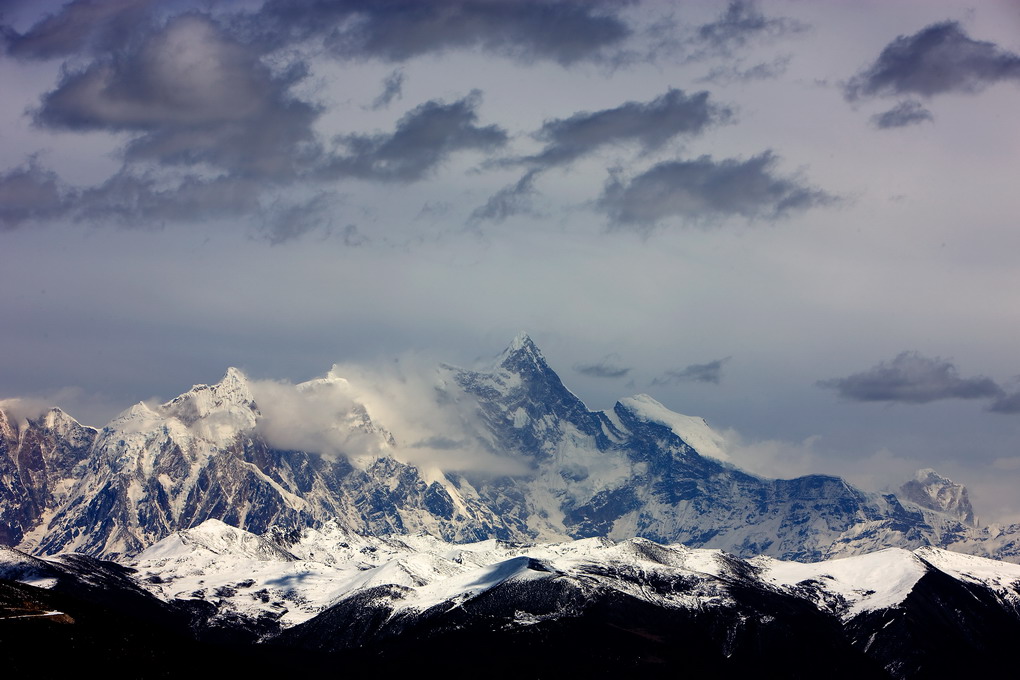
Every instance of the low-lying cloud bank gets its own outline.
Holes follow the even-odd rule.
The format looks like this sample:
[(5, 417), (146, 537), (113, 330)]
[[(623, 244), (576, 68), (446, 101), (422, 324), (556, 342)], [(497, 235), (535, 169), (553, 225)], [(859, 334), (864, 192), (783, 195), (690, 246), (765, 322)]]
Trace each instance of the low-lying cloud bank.
[(463, 399), (459, 387), (448, 380), (435, 363), (409, 356), (382, 367), (349, 364), (337, 365), (323, 378), (298, 384), (265, 380), (252, 382), (252, 391), (261, 414), (256, 427), (269, 444), (280, 449), (306, 451), (326, 456), (371, 457), (390, 455), (402, 461), (425, 467), (432, 465), (446, 471), (499, 475), (525, 473), (527, 468), (519, 462), (496, 455), (486, 441), (482, 424), (471, 400)]

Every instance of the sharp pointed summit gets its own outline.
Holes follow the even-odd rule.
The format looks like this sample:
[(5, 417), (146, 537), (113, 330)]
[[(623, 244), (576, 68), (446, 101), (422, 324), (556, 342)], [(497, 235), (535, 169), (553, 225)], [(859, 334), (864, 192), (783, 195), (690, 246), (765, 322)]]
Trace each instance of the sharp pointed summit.
[(257, 407), (246, 376), (237, 368), (230, 367), (218, 383), (211, 385), (199, 384), (194, 386), (187, 392), (162, 405), (163, 412), (178, 418), (189, 426), (217, 411), (233, 412), (236, 419), (253, 425)]
[(528, 333), (522, 330), (518, 332), (511, 342), (506, 351), (506, 353), (517, 351), (526, 347), (529, 347), (537, 349), (534, 344)]
[(544, 356), (537, 346), (526, 332), (520, 331), (515, 337), (498, 359), (498, 367), (519, 374), (537, 369), (543, 372), (550, 370)]
[(530, 337), (520, 332), (490, 369), (477, 371), (444, 366), (434, 403), (421, 402), (431, 421), (394, 426), (393, 438), (373, 422), (364, 407), (350, 403), (360, 386), (342, 381), (334, 367), (329, 377), (283, 390), (258, 391), (258, 407), (243, 372), (230, 368), (218, 384), (198, 386), (161, 406), (138, 404), (97, 432), (53, 416), (53, 423), (0, 424), (0, 492), (0, 543), (19, 544), (41, 553), (76, 550), (99, 556), (131, 555), (173, 532), (213, 519), (253, 533), (320, 526), (335, 521), (349, 531), (380, 534), (425, 532), (450, 541), (641, 537), (660, 542), (719, 548), (744, 556), (764, 554), (783, 559), (815, 560), (850, 555), (891, 545), (911, 549), (926, 545), (953, 546), (982, 554), (1016, 558), (1020, 526), (995, 535), (975, 525), (964, 487), (926, 470), (900, 494), (867, 494), (834, 477), (814, 475), (784, 481), (757, 477), (725, 462), (727, 441), (702, 419), (678, 414), (645, 394), (622, 399), (609, 411), (592, 411), (564, 385)]
[(969, 525), (976, 525), (976, 520), (966, 487), (947, 478), (930, 468), (925, 468), (917, 471), (914, 478), (901, 486), (899, 492), (900, 496), (923, 507), (957, 516)]

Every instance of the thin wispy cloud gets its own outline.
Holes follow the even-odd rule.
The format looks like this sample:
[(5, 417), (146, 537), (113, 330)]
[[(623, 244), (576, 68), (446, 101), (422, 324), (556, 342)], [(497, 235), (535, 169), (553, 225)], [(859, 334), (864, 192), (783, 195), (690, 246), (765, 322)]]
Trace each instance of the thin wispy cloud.
[(729, 361), (731, 356), (701, 364), (691, 364), (683, 368), (668, 370), (653, 380), (651, 385), (665, 385), (689, 382), (695, 382), (719, 384), (722, 377), (722, 369), (724, 364)]
[(615, 355), (607, 355), (598, 361), (593, 363), (579, 363), (574, 365), (574, 370), (589, 377), (615, 379), (624, 377), (631, 372), (631, 368), (618, 365), (619, 358)]
[(789, 66), (791, 59), (790, 55), (784, 55), (766, 62), (761, 62), (752, 66), (745, 66), (741, 63), (732, 64), (714, 67), (709, 73), (699, 79), (699, 82), (723, 85), (776, 79), (785, 74)]
[(904, 127), (934, 120), (934, 115), (917, 100), (905, 100), (891, 109), (871, 117), (872, 124), (879, 129), (887, 129)]
[(474, 225), (485, 222), (501, 223), (512, 216), (524, 214), (536, 214), (533, 204), (537, 192), (534, 185), (538, 170), (531, 170), (526, 173), (516, 182), (503, 188), (491, 196), (484, 205), (480, 206), (472, 212), (467, 222)]
[(697, 40), (701, 46), (701, 56), (716, 55), (727, 55), (753, 41), (771, 41), (808, 30), (808, 25), (800, 21), (786, 17), (768, 17), (760, 9), (757, 3), (750, 0), (732, 0), (724, 12), (715, 20), (697, 27)]
[[(305, 201), (279, 203), (263, 211), (265, 235), (272, 244), (281, 244), (298, 238), (311, 231), (326, 233), (332, 228), (334, 216), (340, 203), (339, 197), (333, 192), (321, 192)], [(344, 238), (350, 246), (357, 238), (356, 232), (345, 232)]]
[(26, 223), (62, 217), (67, 213), (74, 198), (72, 191), (63, 186), (59, 178), (55, 173), (40, 166), (34, 158), (26, 165), (12, 169), (0, 175), (0, 230), (10, 230), (21, 226)]
[(542, 60), (565, 65), (602, 58), (607, 49), (618, 46), (632, 31), (615, 13), (616, 5), (600, 2), (580, 3), (551, 0), (529, 0), (525, 2), (493, 2), (486, 0), (449, 0), (439, 3), (410, 3), (397, 0), (341, 0), (325, 3), (309, 0), (270, 0), (253, 16), (245, 17), (248, 33), (277, 47), (315, 39), (320, 40), (329, 55), (342, 59), (376, 59), (393, 62), (406, 61), (426, 54), (475, 49), (490, 54), (527, 62)]
[(387, 108), (394, 100), (402, 97), (403, 86), (405, 79), (404, 71), (396, 69), (387, 76), (383, 81), (383, 91), (374, 99), (370, 108), (373, 110), (379, 110)]
[(223, 176), (206, 179), (198, 176), (187, 176), (171, 185), (166, 185), (153, 178), (123, 170), (98, 185), (82, 191), (71, 207), (75, 221), (98, 224), (115, 224), (119, 226), (135, 228), (158, 228), (169, 222), (182, 222), (189, 223), (235, 217), (239, 215), (256, 215), (260, 213), (260, 199), (264, 186), (262, 182), (242, 177)]

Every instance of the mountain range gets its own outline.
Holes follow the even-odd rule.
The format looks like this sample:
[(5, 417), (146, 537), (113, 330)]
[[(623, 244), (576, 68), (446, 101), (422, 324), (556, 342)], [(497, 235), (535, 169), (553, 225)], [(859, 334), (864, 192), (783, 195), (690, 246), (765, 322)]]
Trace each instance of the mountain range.
[(673, 413), (646, 394), (620, 399), (612, 409), (594, 412), (566, 388), (529, 337), (521, 333), (487, 371), (440, 365), (427, 378), (434, 423), (425, 437), (398, 439), (385, 421), (361, 401), (356, 387), (334, 371), (323, 378), (292, 386), (286, 426), (302, 437), (280, 436), (281, 418), (269, 416), (278, 406), (256, 400), (256, 385), (232, 367), (216, 385), (199, 385), (162, 405), (135, 404), (99, 430), (81, 425), (58, 409), (20, 421), (0, 411), (0, 542), (42, 555), (70, 551), (106, 558), (133, 555), (173, 532), (214, 519), (260, 535), (271, 528), (299, 529), (334, 520), (352, 532), (376, 535), (424, 532), (454, 543), (482, 540), (549, 541), (594, 537), (631, 538), (723, 549), (740, 556), (766, 555), (782, 559), (812, 561), (864, 553), (891, 546), (913, 549), (929, 545), (1007, 560), (1020, 559), (1020, 527), (977, 527), (965, 488), (931, 471), (923, 471), (897, 494), (867, 493), (834, 476), (812, 475), (789, 480), (765, 479), (727, 463), (723, 439), (701, 419)]
[(593, 411), (566, 388), (530, 338), (522, 333), (483, 371), (440, 365), (404, 385), (410, 396), (366, 391), (335, 368), (322, 378), (296, 385), (251, 380), (233, 367), (215, 385), (200, 385), (163, 404), (137, 403), (100, 429), (84, 426), (57, 408), (25, 418), (0, 409), (0, 545), (0, 627), (0, 660), (16, 673), (37, 671), (35, 657), (58, 645), (70, 654), (49, 661), (49, 670), (73, 672), (82, 664), (117, 657), (133, 677), (187, 673), (200, 661), (207, 673), (322, 671), (416, 672), (425, 663), (489, 675), (539, 677), (564, 673), (672, 675), (679, 669), (727, 676), (832, 677), (935, 678), (958, 672), (990, 673), (1011, 662), (1011, 644), (1020, 630), (1020, 526), (979, 526), (965, 488), (931, 470), (921, 470), (895, 493), (867, 493), (832, 475), (772, 480), (743, 471), (727, 460), (725, 439), (700, 418), (676, 414), (645, 394), (621, 398), (611, 410)]
[(1020, 632), (1020, 566), (930, 547), (908, 551), (900, 548), (812, 563), (785, 561), (763, 556), (743, 559), (721, 550), (659, 544), (639, 537), (617, 542), (603, 537), (548, 544), (518, 544), (492, 539), (470, 543), (449, 543), (428, 534), (377, 536), (354, 534), (335, 523), (289, 532), (275, 529), (258, 536), (215, 520), (174, 533), (120, 564), (70, 552), (42, 559), (11, 548), (0, 548), (0, 659), (9, 671), (73, 672), (87, 665), (106, 663), (115, 677), (162, 677), (192, 674), (295, 672), (401, 674), (433, 668), (498, 677), (549, 677), (571, 672), (600, 677), (634, 674), (656, 678), (703, 671), (717, 677), (812, 678), (943, 678), (962, 673), (993, 676), (1014, 664), (1013, 643)]

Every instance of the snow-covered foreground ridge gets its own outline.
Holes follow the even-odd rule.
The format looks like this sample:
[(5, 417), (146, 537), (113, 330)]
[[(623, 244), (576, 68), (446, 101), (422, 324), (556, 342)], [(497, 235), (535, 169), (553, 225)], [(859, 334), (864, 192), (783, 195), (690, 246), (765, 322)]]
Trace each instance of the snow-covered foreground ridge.
[[(272, 531), (261, 537), (212, 519), (195, 528), (174, 533), (124, 563), (135, 570), (132, 576), (137, 583), (164, 601), (197, 599), (214, 604), (221, 620), (271, 619), (286, 628), (305, 622), (337, 605), (369, 595), (393, 617), (449, 610), (512, 583), (525, 588), (540, 581), (566, 581), (592, 594), (614, 592), (672, 610), (738, 606), (748, 587), (804, 600), (847, 623), (867, 613), (901, 608), (927, 576), (938, 574), (965, 585), (983, 587), (1011, 611), (1020, 611), (1020, 565), (927, 547), (909, 551), (895, 547), (857, 556), (810, 563), (784, 561), (764, 556), (743, 559), (717, 549), (696, 549), (635, 538), (617, 542), (603, 537), (548, 544), (515, 544), (494, 539), (457, 545), (424, 534), (375, 537), (355, 535), (333, 524), (297, 532)], [(62, 555), (44, 560), (9, 549), (0, 552), (0, 577), (46, 588), (57, 582), (47, 565), (74, 564)], [(518, 626), (534, 623), (534, 614), (519, 611)], [(579, 614), (567, 608), (548, 613), (546, 617), (568, 617)]]
[[(274, 529), (260, 536), (211, 519), (195, 528), (173, 533), (120, 565), (72, 553), (43, 558), (0, 546), (0, 620), (7, 632), (31, 634), (24, 621), (56, 618), (49, 631), (62, 639), (80, 634), (108, 641), (108, 624), (120, 631), (160, 626), (174, 638), (147, 638), (139, 658), (196, 643), (229, 639), (230, 648), (204, 647), (212, 659), (242, 651), (269, 660), (281, 655), (304, 670), (347, 669), (407, 672), (422, 664), (454, 664), (461, 668), (483, 668), (494, 677), (537, 677), (537, 668), (558, 674), (582, 667), (586, 676), (618, 676), (636, 669), (644, 677), (668, 677), (694, 669), (721, 677), (817, 677), (810, 669), (825, 668), (827, 677), (916, 679), (947, 676), (947, 669), (974, 670), (981, 678), (1013, 663), (1016, 636), (1020, 635), (1020, 565), (927, 547), (909, 551), (897, 548), (809, 564), (760, 556), (744, 559), (718, 549), (696, 549), (637, 538), (615, 541), (601, 536), (557, 543), (524, 544), (493, 540), (454, 544), (426, 534), (363, 537), (332, 523), (299, 531)], [(119, 610), (121, 619), (90, 620), (90, 602)], [(0, 654), (20, 652), (0, 642)], [(46, 646), (46, 638), (28, 637), (24, 640)], [(108, 644), (119, 646), (119, 631)]]
[[(216, 602), (222, 611), (256, 617), (268, 613), (288, 626), (303, 622), (334, 605), (366, 591), (394, 585), (399, 595), (386, 600), (393, 611), (423, 612), (436, 607), (452, 608), (505, 583), (564, 578), (593, 588), (614, 590), (668, 608), (692, 608), (733, 605), (732, 586), (749, 584), (806, 599), (819, 608), (847, 621), (865, 612), (895, 608), (903, 603), (925, 575), (939, 572), (961, 582), (980, 585), (994, 592), (1013, 608), (1020, 607), (1020, 565), (927, 547), (912, 551), (890, 548), (867, 554), (812, 563), (785, 562), (764, 556), (742, 559), (717, 549), (693, 549), (680, 545), (661, 545), (641, 537), (617, 542), (602, 537), (550, 544), (517, 544), (494, 540), (455, 545), (427, 535), (372, 537), (350, 534), (335, 526), (304, 530), (289, 537), (278, 531), (262, 538), (211, 519), (195, 529), (178, 532), (154, 545), (129, 562), (146, 588), (164, 600), (198, 598)], [(684, 582), (684, 588), (655, 588), (651, 583)]]
[(723, 549), (737, 555), (814, 561), (896, 547), (912, 550), (929, 545), (1008, 560), (1020, 558), (1020, 526), (993, 530), (975, 525), (965, 488), (927, 470), (897, 494), (868, 494), (835, 477), (815, 475), (789, 480), (763, 479), (726, 463), (725, 441), (701, 419), (674, 413), (645, 394), (621, 399), (611, 410), (591, 411), (564, 386), (532, 341), (522, 333), (486, 371), (443, 366), (382, 389), (345, 378), (335, 369), (322, 378), (298, 385), (252, 381), (233, 368), (216, 385), (199, 385), (163, 405), (136, 404), (99, 430), (83, 426), (56, 408), (32, 420), (17, 420), (0, 410), (0, 542), (40, 555), (71, 551), (106, 557), (134, 556), (172, 533), (215, 519), (256, 534), (336, 525), (353, 534), (382, 536), (424, 533), (444, 541), (467, 544), (490, 539), (517, 542), (550, 542), (599, 537), (620, 541), (639, 536), (659, 543)]

